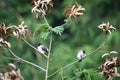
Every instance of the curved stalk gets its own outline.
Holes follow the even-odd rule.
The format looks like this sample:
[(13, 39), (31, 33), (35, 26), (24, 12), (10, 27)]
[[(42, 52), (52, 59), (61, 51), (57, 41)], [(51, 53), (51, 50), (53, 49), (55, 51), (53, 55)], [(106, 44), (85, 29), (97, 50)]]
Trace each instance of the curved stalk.
[(46, 21), (46, 17), (44, 17), (44, 20), (48, 27), (50, 27), (50, 26), (47, 20)]
[(45, 69), (33, 63), (28, 61), (21, 58), (16, 55), (15, 54), (10, 48), (8, 49), (11, 54), (16, 58), (19, 60), (31, 65), (40, 69), (44, 71), (47, 71)]
[(1, 54), (0, 55), (0, 56), (10, 60), (18, 60), (18, 59), (10, 57), (5, 56)]
[[(38, 50), (39, 49), (37, 49), (33, 46), (27, 41), (23, 38), (22, 39), (23, 41), (31, 47), (41, 54)], [(42, 55), (47, 58), (48, 58), (47, 55), (43, 54)]]
[(54, 75), (64, 69), (74, 64), (80, 60), (75, 60), (75, 61), (69, 64), (68, 64), (65, 66), (59, 69), (53, 73), (48, 76), (49, 77), (53, 76)]
[(94, 53), (102, 48), (103, 48), (107, 41), (107, 35), (105, 35), (105, 38), (103, 43), (97, 48), (93, 51), (89, 53), (86, 57)]
[[(62, 70), (78, 62), (80, 60), (76, 60), (76, 61), (71, 62), (73, 63), (68, 64), (65, 66), (59, 69), (48, 76), (49, 77), (51, 77)], [(105, 35), (105, 39), (103, 43), (96, 49), (94, 51), (90, 52), (91, 53), (87, 55), (84, 59), (94, 53), (102, 48), (103, 48), (106, 43), (107, 38), (106, 37)]]

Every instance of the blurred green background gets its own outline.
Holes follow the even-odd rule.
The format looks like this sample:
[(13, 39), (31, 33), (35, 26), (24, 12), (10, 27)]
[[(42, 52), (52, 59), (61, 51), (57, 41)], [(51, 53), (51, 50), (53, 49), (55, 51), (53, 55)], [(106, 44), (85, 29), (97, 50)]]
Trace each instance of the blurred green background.
[[(120, 0), (76, 0), (78, 3), (82, 5), (86, 9), (85, 13), (79, 20), (65, 26), (65, 30), (61, 36), (54, 34), (53, 40), (51, 57), (50, 70), (49, 72), (51, 73), (55, 71), (65, 65), (75, 60), (76, 60), (77, 50), (81, 49), (85, 50), (87, 54), (92, 51), (96, 49), (104, 40), (104, 34), (101, 29), (100, 31), (97, 26), (103, 22), (110, 22), (110, 24), (117, 28), (117, 31), (108, 36), (108, 40), (107, 44), (104, 48), (99, 51), (88, 57), (80, 63), (77, 63), (62, 71), (55, 76), (52, 77), (48, 80), (62, 80), (60, 76), (64, 76), (64, 80), (80, 80), (76, 78), (72, 78), (75, 77), (74, 71), (77, 69), (93, 69), (97, 70), (97, 69), (102, 63), (105, 59), (102, 59), (101, 56), (105, 50), (105, 52), (108, 52), (114, 50), (120, 53), (120, 24), (119, 26), (120, 20)], [(34, 14), (31, 13), (31, 0), (0, 0), (0, 22), (4, 22), (6, 25), (10, 25), (14, 24), (15, 25), (19, 24), (23, 21), (25, 21), (25, 23), (28, 27), (31, 34), (43, 23), (43, 19), (36, 19)], [(20, 39), (13, 38), (9, 40), (11, 42), (12, 46), (12, 50), (19, 56), (25, 59), (42, 66), (45, 67), (45, 61), (44, 57), (35, 55), (36, 51), (34, 50), (26, 44)], [(64, 23), (64, 19), (66, 19), (64, 12), (64, 8), (69, 5), (73, 5), (75, 2), (75, 0), (53, 0), (54, 4), (54, 6), (52, 10), (48, 13), (46, 17), (49, 23), (54, 27), (60, 25)], [(18, 65), (25, 80), (44, 80), (44, 72), (27, 64), (23, 63), (18, 63)], [(46, 45), (47, 47), (49, 44), (49, 37), (45, 40), (40, 37), (40, 35), (39, 30), (34, 37), (31, 37), (27, 40), (34, 46), (38, 46), (36, 45), (40, 42)], [(8, 65), (6, 64), (10, 62), (15, 62), (15, 61), (4, 58), (1, 55), (0, 60), (0, 65), (1, 69), (0, 70), (2, 70), (2, 66)], [(5, 56), (12, 57), (10, 53), (6, 50), (2, 51), (0, 54), (4, 55)], [(116, 77), (114, 80), (118, 80)], [(119, 53), (118, 56), (120, 56)], [(101, 79), (96, 79), (99, 80)]]

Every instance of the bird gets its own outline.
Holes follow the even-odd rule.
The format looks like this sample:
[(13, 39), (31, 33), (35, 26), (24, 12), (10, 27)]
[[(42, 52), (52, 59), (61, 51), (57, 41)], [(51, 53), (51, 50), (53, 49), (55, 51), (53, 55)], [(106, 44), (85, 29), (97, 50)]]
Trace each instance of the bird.
[(40, 53), (43, 54), (47, 53), (49, 50), (46, 46), (41, 44), (42, 43), (39, 43), (37, 48)]
[(83, 58), (86, 57), (86, 54), (84, 50), (79, 50), (77, 55), (77, 59), (80, 61), (78, 62), (82, 61)]

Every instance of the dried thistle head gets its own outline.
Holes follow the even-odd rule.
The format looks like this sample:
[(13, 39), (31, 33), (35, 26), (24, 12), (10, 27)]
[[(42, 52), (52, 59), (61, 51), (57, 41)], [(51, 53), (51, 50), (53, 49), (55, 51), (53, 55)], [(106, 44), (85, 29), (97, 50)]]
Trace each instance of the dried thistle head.
[(84, 14), (85, 8), (84, 8), (76, 2), (75, 5), (71, 6), (73, 7), (70, 6), (65, 8), (65, 10), (66, 16), (67, 16), (73, 20), (77, 19), (78, 18)]
[(98, 28), (103, 30), (106, 34), (110, 33), (111, 35), (111, 30), (115, 31), (117, 29), (108, 23), (110, 22), (105, 22), (107, 23), (103, 23), (98, 26)]
[(0, 37), (4, 37), (2, 38), (6, 39), (11, 36), (11, 31), (12, 27), (7, 26), (3, 23), (1, 21), (0, 26)]
[(3, 49), (5, 47), (10, 48), (11, 46), (11, 44), (2, 38), (0, 36), (0, 49)]
[(117, 67), (120, 67), (120, 58), (110, 56), (108, 57), (107, 57), (105, 62), (100, 66), (99, 70), (100, 74), (103, 74), (105, 78), (105, 80), (112, 80), (114, 76), (115, 77), (120, 77), (120, 73), (118, 73)]
[(4, 23), (0, 23), (0, 49), (2, 49), (6, 47), (9, 48), (11, 47), (11, 45), (8, 41), (7, 43), (8, 38), (12, 36), (11, 32), (13, 31), (11, 31), (12, 27), (5, 26), (5, 24)]
[(49, 8), (53, 7), (53, 3), (52, 0), (32, 0), (32, 13), (36, 13), (36, 18), (40, 17), (39, 16), (43, 18), (46, 14), (46, 13), (49, 9)]
[(14, 27), (17, 29), (13, 31), (13, 35), (17, 37), (17, 38), (21, 35), (25, 36), (28, 31), (28, 30), (27, 26), (24, 24), (24, 20), (20, 25)]
[[(3, 73), (0, 72), (0, 79), (3, 80), (24, 80), (21, 74), (20, 69), (15, 66), (14, 64), (10, 63), (8, 67), (9, 68), (8, 71), (7, 71)], [(12, 67), (12, 68), (11, 69), (11, 67)]]

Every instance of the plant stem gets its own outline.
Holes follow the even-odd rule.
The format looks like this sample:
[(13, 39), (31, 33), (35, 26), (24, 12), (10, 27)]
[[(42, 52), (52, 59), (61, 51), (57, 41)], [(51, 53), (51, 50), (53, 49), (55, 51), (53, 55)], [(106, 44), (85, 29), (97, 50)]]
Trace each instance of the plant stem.
[(107, 35), (105, 35), (105, 38), (103, 43), (96, 49), (88, 54), (86, 57), (94, 53), (102, 48), (103, 48), (107, 41)]
[(45, 80), (48, 80), (48, 75), (49, 69), (50, 57), (51, 52), (52, 40), (52, 31), (51, 33), (49, 46), (48, 59), (47, 60), (46, 73)]
[[(53, 76), (54, 75), (64, 69), (74, 64), (80, 60), (77, 60), (73, 62), (59, 69), (53, 73), (48, 76), (49, 77)], [(102, 48), (103, 48), (103, 47), (106, 43), (107, 42), (107, 38), (105, 34), (105, 39), (103, 43), (96, 49), (93, 51), (89, 53), (91, 54), (88, 54), (85, 58), (89, 56), (97, 51)]]
[(28, 61), (21, 58), (16, 55), (15, 54), (10, 48), (8, 49), (11, 54), (16, 58), (19, 60), (31, 65), (40, 69), (44, 71), (47, 71), (45, 69), (33, 63)]
[(14, 60), (18, 60), (18, 59), (10, 57), (5, 56), (1, 54), (0, 53), (0, 57), (3, 57), (7, 59)]
[[(31, 47), (41, 54), (38, 50), (39, 49), (37, 49), (33, 46), (27, 41), (23, 38), (22, 39), (23, 41)], [(42, 55), (47, 58), (48, 58), (47, 55), (43, 54)]]
[(44, 20), (48, 27), (50, 27), (50, 26), (47, 20), (46, 21), (46, 17), (44, 17)]
[(46, 26), (46, 24), (41, 24), (35, 31), (33, 34), (34, 37), (35, 35), (36, 34), (39, 29), (40, 31), (41, 26)]
[(48, 76), (49, 77), (53, 76), (54, 75), (64, 69), (74, 64), (80, 60), (75, 60), (75, 61), (69, 64), (68, 64), (65, 66), (59, 69), (53, 73)]
[[(50, 38), (49, 47), (48, 58), (47, 58), (46, 71), (45, 80), (48, 80), (49, 66), (50, 60), (51, 49), (52, 45), (52, 31), (50, 31)], [(51, 29), (52, 27), (51, 28), (46, 18), (45, 16), (44, 19), (44, 20), (48, 27)]]

